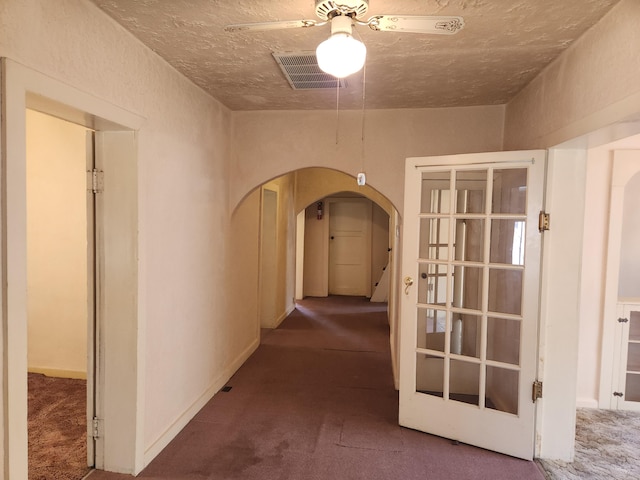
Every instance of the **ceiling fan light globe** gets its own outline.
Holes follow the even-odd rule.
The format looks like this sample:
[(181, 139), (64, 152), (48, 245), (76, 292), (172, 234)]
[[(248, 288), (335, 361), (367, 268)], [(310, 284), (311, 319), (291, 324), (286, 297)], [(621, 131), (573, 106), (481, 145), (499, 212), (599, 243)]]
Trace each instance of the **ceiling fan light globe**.
[(366, 48), (363, 43), (355, 39), (351, 35), (344, 33), (335, 33), (328, 39), (319, 44), (316, 50), (316, 55), (319, 68), (325, 72), (338, 78), (343, 78), (357, 72), (363, 68), (366, 58)]

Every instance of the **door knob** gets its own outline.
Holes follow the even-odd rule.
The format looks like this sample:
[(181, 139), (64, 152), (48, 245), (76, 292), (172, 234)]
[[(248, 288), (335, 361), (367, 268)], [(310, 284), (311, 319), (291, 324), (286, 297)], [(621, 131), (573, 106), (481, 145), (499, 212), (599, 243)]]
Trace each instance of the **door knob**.
[(412, 277), (408, 276), (407, 275), (404, 279), (405, 289), (404, 288), (405, 295), (408, 295), (409, 291), (409, 289), (413, 284), (414, 281), (413, 281)]

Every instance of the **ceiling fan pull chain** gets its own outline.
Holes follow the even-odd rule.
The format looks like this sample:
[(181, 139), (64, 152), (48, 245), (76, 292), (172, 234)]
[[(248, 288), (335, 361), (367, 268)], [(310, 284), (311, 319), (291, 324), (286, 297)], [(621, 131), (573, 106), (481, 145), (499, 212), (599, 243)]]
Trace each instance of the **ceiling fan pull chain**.
[(366, 97), (365, 93), (366, 89), (366, 61), (363, 68), (362, 85), (362, 101), (361, 124), (361, 172), (365, 173), (364, 172), (365, 152), (365, 105)]

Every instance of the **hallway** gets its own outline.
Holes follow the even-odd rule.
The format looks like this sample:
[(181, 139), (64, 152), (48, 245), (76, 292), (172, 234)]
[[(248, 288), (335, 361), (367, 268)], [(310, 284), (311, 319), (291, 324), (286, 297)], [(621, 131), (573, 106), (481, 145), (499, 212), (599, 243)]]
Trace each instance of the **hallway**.
[[(390, 357), (386, 304), (377, 304), (358, 297), (309, 298), (299, 302), (296, 309), (276, 330), (264, 330), (260, 347), (228, 382), (229, 391), (218, 393), (151, 464), (137, 478), (161, 480), (284, 479), (304, 480), (363, 479), (371, 480), (394, 479), (499, 479), (539, 480), (543, 478), (535, 464), (402, 428), (397, 425), (398, 396), (393, 386)], [(123, 480), (132, 477), (95, 471), (88, 480)]]

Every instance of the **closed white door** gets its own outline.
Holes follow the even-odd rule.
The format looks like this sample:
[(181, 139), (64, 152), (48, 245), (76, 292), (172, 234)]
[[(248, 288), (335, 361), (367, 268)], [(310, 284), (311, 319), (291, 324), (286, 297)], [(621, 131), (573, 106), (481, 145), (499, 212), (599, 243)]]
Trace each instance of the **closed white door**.
[(534, 405), (531, 386), (536, 379), (541, 235), (538, 230), (538, 217), (542, 207), (545, 151), (506, 152), (408, 159), (406, 163), (403, 253), (404, 293), (401, 297), (400, 384), (399, 420), (401, 425), (525, 459), (532, 459), (534, 451)]
[(371, 260), (371, 226), (372, 204), (370, 200), (360, 198), (329, 200), (329, 233), (330, 237), (329, 248), (329, 294), (339, 295), (370, 296)]

